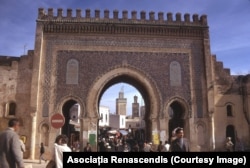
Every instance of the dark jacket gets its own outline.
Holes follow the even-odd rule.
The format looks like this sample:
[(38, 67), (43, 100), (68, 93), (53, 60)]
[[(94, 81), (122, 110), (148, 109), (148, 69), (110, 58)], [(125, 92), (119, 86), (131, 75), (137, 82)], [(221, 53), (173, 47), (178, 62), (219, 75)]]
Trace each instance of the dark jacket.
[(44, 146), (41, 146), (40, 149), (40, 154), (46, 153), (45, 152)]
[(86, 147), (88, 146), (84, 147), (84, 152), (92, 152), (92, 151), (91, 147)]
[(187, 139), (185, 138), (183, 138), (183, 145), (182, 147), (180, 139), (176, 139), (173, 141), (172, 142), (170, 146), (171, 150), (171, 152), (189, 152), (189, 143)]

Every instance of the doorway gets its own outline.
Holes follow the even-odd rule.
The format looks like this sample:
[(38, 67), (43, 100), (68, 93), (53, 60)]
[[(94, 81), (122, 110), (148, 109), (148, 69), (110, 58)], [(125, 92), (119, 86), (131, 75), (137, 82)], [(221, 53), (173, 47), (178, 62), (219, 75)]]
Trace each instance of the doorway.
[(80, 111), (80, 107), (77, 101), (71, 99), (64, 103), (63, 107), (62, 108), (63, 114), (65, 118), (65, 123), (61, 129), (61, 133), (66, 135), (69, 139), (68, 146), (71, 147), (72, 150), (75, 151), (79, 150), (80, 146), (79, 147), (80, 137), (80, 126), (79, 119)]
[[(229, 137), (231, 137), (231, 139), (233, 143), (233, 144), (235, 144), (236, 138), (235, 133), (235, 129), (233, 125), (228, 125), (226, 128), (226, 138)], [(234, 149), (235, 149), (235, 145), (234, 145)]]
[(169, 121), (169, 131), (168, 129), (169, 135), (169, 142), (171, 142), (171, 138), (173, 135), (173, 130), (174, 132), (175, 128), (180, 127), (184, 129), (185, 125), (185, 121), (184, 118), (185, 114), (185, 110), (183, 106), (178, 101), (174, 101), (174, 102), (170, 104), (169, 111), (169, 115), (171, 119)]

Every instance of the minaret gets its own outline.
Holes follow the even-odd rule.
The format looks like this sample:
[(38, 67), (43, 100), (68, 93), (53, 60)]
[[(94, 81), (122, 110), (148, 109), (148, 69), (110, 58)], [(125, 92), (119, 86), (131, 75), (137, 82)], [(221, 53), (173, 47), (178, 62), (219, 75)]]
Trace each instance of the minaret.
[(137, 100), (138, 100), (138, 97), (136, 96), (134, 96), (134, 103), (132, 103), (132, 118), (139, 117), (139, 104)]
[(128, 99), (124, 98), (124, 94), (123, 87), (122, 87), (120, 92), (119, 93), (119, 98), (116, 99), (116, 114), (119, 115), (125, 115), (126, 117), (126, 108), (127, 100)]

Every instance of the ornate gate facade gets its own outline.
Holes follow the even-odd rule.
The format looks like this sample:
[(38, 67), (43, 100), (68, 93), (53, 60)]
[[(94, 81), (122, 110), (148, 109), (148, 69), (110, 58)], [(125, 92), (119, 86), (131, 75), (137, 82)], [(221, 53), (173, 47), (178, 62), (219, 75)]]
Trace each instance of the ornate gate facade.
[[(28, 144), (31, 158), (36, 156), (37, 147), (41, 140), (41, 135), (46, 134), (48, 146), (52, 146), (56, 136), (63, 131), (71, 128), (65, 127), (61, 129), (51, 128), (50, 117), (55, 113), (67, 114), (63, 111), (76, 102), (80, 105), (80, 132), (79, 136), (81, 148), (88, 142), (88, 133), (97, 134), (99, 117), (98, 110), (100, 99), (105, 90), (114, 84), (121, 82), (130, 84), (140, 91), (145, 101), (146, 117), (146, 135), (148, 140), (152, 140), (155, 134), (162, 138), (169, 139), (173, 128), (177, 126), (184, 127), (185, 136), (191, 141), (191, 151), (212, 151), (216, 149), (216, 142), (221, 147), (225, 136), (220, 135), (215, 128), (216, 122), (215, 116), (217, 99), (215, 98), (218, 93), (214, 85), (217, 80), (215, 70), (223, 73), (225, 80), (230, 81), (230, 74), (211, 56), (210, 49), (209, 31), (206, 15), (199, 16), (194, 14), (191, 19), (189, 14), (185, 14), (183, 20), (180, 12), (175, 15), (171, 13), (166, 14), (159, 12), (156, 17), (154, 12), (150, 12), (148, 16), (145, 11), (137, 12), (132, 10), (130, 19), (127, 11), (122, 11), (122, 17), (119, 19), (119, 11), (113, 11), (112, 19), (108, 10), (104, 10), (104, 17), (100, 17), (100, 11), (95, 9), (93, 17), (87, 8), (84, 17), (81, 10), (77, 9), (74, 16), (69, 8), (64, 17), (62, 8), (57, 10), (57, 14), (51, 9), (39, 9), (38, 14), (34, 52), (30, 50), (28, 55), (20, 58), (19, 69), (28, 69), (25, 73), (19, 75), (29, 79), (24, 85), (31, 88), (24, 93), (31, 98), (26, 104), (20, 97), (15, 102), (22, 102), (33, 119), (24, 123), (32, 126), (29, 132), (22, 131), (29, 136)], [(215, 134), (219, 135), (218, 143), (215, 140)], [(20, 109), (20, 114), (28, 113)], [(46, 133), (42, 130), (46, 125)], [(242, 136), (248, 133), (243, 131)], [(237, 120), (245, 117), (241, 116)], [(22, 82), (20, 78), (18, 82)]]

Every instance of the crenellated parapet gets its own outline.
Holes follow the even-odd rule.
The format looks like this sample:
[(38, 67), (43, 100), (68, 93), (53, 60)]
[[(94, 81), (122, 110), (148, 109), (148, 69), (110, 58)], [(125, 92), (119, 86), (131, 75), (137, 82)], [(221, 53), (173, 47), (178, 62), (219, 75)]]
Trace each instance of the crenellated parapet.
[(218, 61), (217, 62), (216, 55), (212, 55), (212, 57), (214, 69), (215, 80), (217, 84), (224, 85), (230, 84), (232, 82), (232, 78), (231, 73), (229, 68), (224, 68), (223, 63), (224, 62)]
[(53, 8), (49, 8), (46, 12), (43, 8), (39, 8), (38, 11), (38, 21), (56, 21), (61, 22), (59, 21), (80, 22), (98, 22), (96, 21), (105, 22), (119, 22), (134, 23), (138, 24), (143, 23), (143, 24), (147, 23), (154, 24), (177, 24), (192, 25), (207, 26), (207, 15), (201, 15), (200, 18), (198, 14), (193, 14), (191, 19), (191, 15), (187, 13), (182, 16), (181, 13), (176, 13), (175, 15), (172, 13), (167, 13), (165, 16), (163, 12), (158, 12), (158, 14), (152, 11), (149, 12), (147, 18), (147, 13), (144, 11), (139, 12), (132, 10), (131, 14), (129, 18), (129, 13), (126, 9), (121, 12), (121, 17), (119, 17), (119, 12), (118, 10), (114, 10), (111, 18), (111, 12), (107, 9), (103, 11), (103, 15), (101, 15), (101, 11), (97, 9), (93, 11), (92, 13), (90, 9), (86, 9), (84, 13), (81, 9), (76, 9), (76, 10), (73, 15), (73, 10), (71, 9), (67, 9), (64, 15), (63, 10), (62, 8), (58, 8), (56, 13)]
[(151, 10), (148, 14), (144, 11), (139, 12), (133, 11), (129, 14), (128, 10), (124, 10), (119, 14), (119, 10), (114, 10), (112, 15), (109, 10), (104, 10), (102, 14), (100, 10), (95, 10), (92, 13), (90, 9), (86, 9), (83, 13), (81, 9), (76, 9), (75, 13), (71, 9), (67, 9), (65, 15), (62, 8), (57, 9), (57, 14), (51, 7), (46, 11), (42, 8), (38, 8), (38, 17), (37, 22), (43, 24), (43, 31), (46, 33), (86, 33), (119, 34), (142, 35), (170, 36), (202, 38), (209, 38), (208, 32), (207, 17), (206, 15), (199, 16), (198, 14), (194, 14), (191, 19), (190, 14), (184, 14), (184, 18), (180, 13), (176, 13), (175, 16), (171, 13), (164, 14), (162, 11), (157, 14)]

